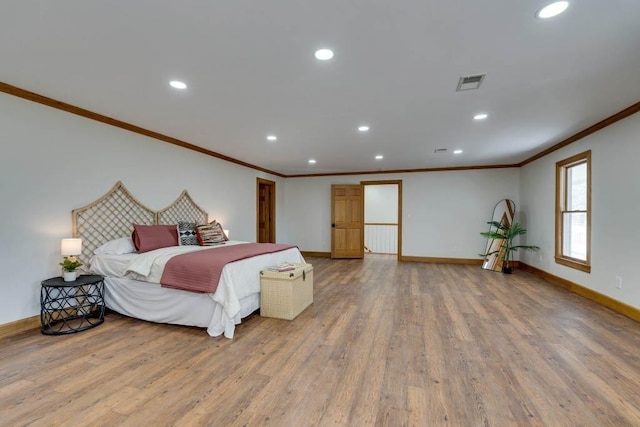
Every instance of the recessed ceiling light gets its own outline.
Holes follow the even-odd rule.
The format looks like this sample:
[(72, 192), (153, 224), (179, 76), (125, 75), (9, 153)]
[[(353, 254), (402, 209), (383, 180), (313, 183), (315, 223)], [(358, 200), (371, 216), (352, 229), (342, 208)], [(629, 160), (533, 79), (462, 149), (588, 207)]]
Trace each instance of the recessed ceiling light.
[(455, 154), (459, 154), (463, 153), (463, 150), (457, 149), (458, 150), (454, 150), (453, 153)]
[(314, 159), (309, 159), (308, 162), (310, 164), (316, 164), (316, 160)]
[(174, 88), (179, 89), (186, 89), (187, 87), (187, 85), (183, 82), (175, 80), (171, 80), (169, 84)]
[(477, 114), (472, 118), (475, 120), (483, 120), (487, 118), (488, 116), (488, 114), (484, 113), (479, 113), (481, 114)]
[(316, 59), (325, 61), (330, 59), (333, 58), (334, 54), (333, 50), (327, 49), (320, 49), (316, 51), (314, 55)]
[(385, 157), (382, 155), (376, 155), (375, 158), (377, 160), (381, 160)]
[(276, 141), (277, 139), (277, 137), (273, 135), (268, 135), (267, 138), (267, 140), (272, 141)]
[(535, 16), (541, 19), (545, 19), (554, 17), (560, 14), (566, 10), (569, 5), (569, 1), (558, 1), (547, 5), (543, 7), (537, 11)]
[(363, 125), (358, 127), (358, 131), (362, 132), (366, 132), (370, 129), (369, 126)]

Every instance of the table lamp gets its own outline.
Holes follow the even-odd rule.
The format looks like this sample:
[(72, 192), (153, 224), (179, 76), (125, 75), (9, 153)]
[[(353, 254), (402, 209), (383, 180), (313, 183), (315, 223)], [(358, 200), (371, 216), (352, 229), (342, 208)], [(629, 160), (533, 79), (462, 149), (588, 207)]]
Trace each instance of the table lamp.
[(82, 240), (78, 238), (61, 239), (61, 254), (64, 258), (60, 265), (62, 265), (64, 281), (74, 281), (77, 277), (77, 269), (84, 264), (76, 257), (82, 253)]

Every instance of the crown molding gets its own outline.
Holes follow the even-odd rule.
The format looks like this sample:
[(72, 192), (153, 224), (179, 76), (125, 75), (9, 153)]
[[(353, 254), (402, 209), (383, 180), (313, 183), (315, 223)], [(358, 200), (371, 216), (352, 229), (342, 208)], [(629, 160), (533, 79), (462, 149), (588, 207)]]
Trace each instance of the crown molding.
[(371, 171), (361, 171), (343, 172), (327, 173), (305, 174), (298, 174), (286, 175), (286, 178), (299, 178), (312, 177), (335, 176), (371, 175), (408, 173), (431, 172), (462, 171), (470, 170), (491, 169), (516, 168), (520, 166), (517, 164), (507, 164), (505, 165), (489, 165), (467, 166), (448, 167), (430, 168), (408, 169), (381, 170)]
[(519, 163), (517, 166), (520, 167), (539, 159), (549, 154), (573, 143), (585, 137), (594, 133), (615, 123), (640, 111), (640, 102), (638, 102), (621, 111), (597, 123), (582, 131), (577, 133), (546, 149)]
[(284, 178), (295, 178), (362, 175), (457, 171), (508, 168), (518, 168), (539, 159), (640, 111), (640, 101), (582, 131), (575, 134), (517, 164), (468, 166), (431, 168), (341, 172), (309, 174), (293, 174), (289, 175), (274, 171), (224, 155), (176, 138), (172, 137), (88, 110), (4, 83), (0, 81), (0, 92), (4, 93), (93, 120), (194, 151), (238, 165)]
[(242, 166), (281, 177), (286, 175), (230, 157), (178, 139), (110, 117), (79, 107), (32, 92), (1, 82), (0, 83), (0, 92), (1, 92), (76, 115), (93, 120), (171, 144)]

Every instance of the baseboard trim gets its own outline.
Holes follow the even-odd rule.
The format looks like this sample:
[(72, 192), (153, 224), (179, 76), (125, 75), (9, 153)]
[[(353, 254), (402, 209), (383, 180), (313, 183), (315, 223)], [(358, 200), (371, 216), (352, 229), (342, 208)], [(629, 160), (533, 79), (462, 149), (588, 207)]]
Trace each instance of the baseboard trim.
[(524, 271), (528, 272), (544, 279), (554, 284), (562, 287), (570, 291), (611, 309), (616, 312), (634, 320), (640, 322), (640, 309), (633, 307), (608, 296), (595, 291), (573, 282), (524, 263), (520, 262), (519, 268)]
[(433, 257), (404, 256), (401, 256), (400, 261), (407, 262), (435, 263), (452, 264), (475, 265), (481, 265), (484, 261), (481, 259), (451, 258)]
[[(434, 257), (403, 256), (399, 256), (399, 261), (404, 262), (411, 262), (434, 263), (452, 264), (475, 265), (482, 265), (483, 259), (450, 258)], [(331, 258), (331, 252), (301, 251), (301, 254), (306, 257)]]
[(0, 339), (13, 335), (34, 329), (39, 329), (40, 325), (40, 315), (35, 316), (31, 317), (0, 325)]
[(323, 252), (305, 251), (301, 251), (301, 253), (304, 257), (308, 257), (327, 258), (331, 258), (331, 253), (329, 252)]

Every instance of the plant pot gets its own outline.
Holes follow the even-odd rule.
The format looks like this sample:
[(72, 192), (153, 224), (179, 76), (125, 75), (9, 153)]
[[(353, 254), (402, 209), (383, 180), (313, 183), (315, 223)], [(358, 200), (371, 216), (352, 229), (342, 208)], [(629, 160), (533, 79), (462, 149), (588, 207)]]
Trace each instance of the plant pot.
[(76, 280), (77, 278), (77, 271), (73, 271), (69, 272), (70, 271), (63, 271), (63, 280), (66, 282), (72, 282)]
[(512, 274), (512, 267), (503, 267), (502, 270), (503, 273), (506, 274)]

